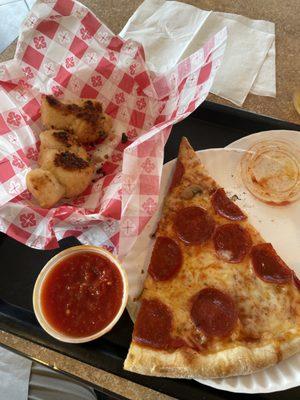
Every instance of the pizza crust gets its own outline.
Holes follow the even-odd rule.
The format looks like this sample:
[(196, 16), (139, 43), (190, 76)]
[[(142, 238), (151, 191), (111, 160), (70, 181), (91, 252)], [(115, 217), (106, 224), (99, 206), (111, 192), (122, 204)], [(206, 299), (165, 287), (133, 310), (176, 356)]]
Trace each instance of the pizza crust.
[(130, 347), (129, 352), (124, 364), (124, 369), (129, 371), (146, 375), (165, 377), (194, 379), (207, 378), (217, 378), (240, 375), (247, 375), (275, 364), (297, 353), (300, 349), (300, 335), (299, 335), (288, 341), (276, 344), (272, 343), (266, 345), (246, 347), (240, 346), (209, 354), (204, 355), (191, 350), (177, 350), (171, 353), (166, 351), (157, 351), (146, 347), (142, 347), (133, 342)]
[[(143, 300), (158, 299), (173, 312), (173, 326), (179, 329), (173, 328), (170, 333), (172, 337), (184, 339), (188, 343), (196, 328), (192, 324), (190, 316), (190, 299), (204, 287), (201, 283), (204, 279), (207, 286), (232, 294), (236, 301), (241, 302), (239, 321), (230, 339), (224, 338), (208, 341), (206, 348), (197, 352), (190, 347), (185, 347), (172, 351), (159, 350), (141, 345), (133, 341), (124, 364), (125, 369), (137, 373), (154, 376), (197, 379), (204, 378), (208, 379), (250, 374), (276, 364), (300, 351), (300, 315), (298, 290), (292, 282), (287, 285), (272, 285), (257, 278), (250, 266), (249, 254), (242, 262), (231, 265), (215, 257), (211, 242), (202, 245), (200, 254), (195, 246), (185, 246), (179, 242), (184, 255), (184, 264), (177, 277), (167, 285), (163, 283), (158, 283), (147, 276), (142, 296)], [(157, 232), (157, 236), (164, 236), (177, 239), (169, 222), (180, 208), (194, 206), (199, 206), (208, 210), (220, 226), (232, 222), (217, 214), (212, 208), (210, 197), (212, 190), (219, 188), (218, 184), (208, 175), (188, 141), (183, 137), (180, 147), (178, 159), (184, 166), (184, 174), (180, 178), (180, 168), (175, 170), (172, 183), (179, 177), (179, 184), (175, 185), (165, 198), (164, 208)], [(236, 222), (250, 233), (254, 245), (265, 242), (258, 232), (246, 221)], [(202, 189), (201, 197), (186, 198), (182, 192), (195, 183)], [(239, 295), (245, 293), (245, 300)], [(198, 274), (204, 269), (204, 275)], [(215, 268), (218, 264), (222, 268)], [(194, 286), (190, 283), (197, 282)], [(184, 285), (184, 281), (190, 284)], [(244, 288), (248, 288), (246, 294)]]

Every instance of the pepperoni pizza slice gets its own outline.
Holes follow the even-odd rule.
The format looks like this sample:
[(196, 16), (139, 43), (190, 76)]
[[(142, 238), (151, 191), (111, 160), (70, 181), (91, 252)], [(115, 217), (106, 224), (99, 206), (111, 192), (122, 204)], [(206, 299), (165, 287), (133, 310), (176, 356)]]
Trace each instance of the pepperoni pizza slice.
[(127, 370), (148, 375), (184, 378), (214, 378), (248, 374), (276, 363), (300, 351), (300, 282), (294, 273), (279, 256), (271, 244), (266, 242), (255, 228), (248, 222), (246, 214), (232, 201), (228, 198), (225, 191), (206, 172), (200, 160), (185, 138), (183, 138), (172, 182), (164, 203), (163, 211), (156, 235), (156, 239), (141, 299), (141, 304), (134, 327), (132, 342), (124, 366)]

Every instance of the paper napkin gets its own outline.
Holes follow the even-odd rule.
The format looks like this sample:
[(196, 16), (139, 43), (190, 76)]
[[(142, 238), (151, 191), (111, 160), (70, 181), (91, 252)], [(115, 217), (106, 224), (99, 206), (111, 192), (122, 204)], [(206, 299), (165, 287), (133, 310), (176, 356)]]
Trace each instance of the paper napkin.
[(26, 400), (28, 397), (28, 388), (32, 362), (31, 361), (12, 352), (0, 347), (0, 398), (4, 400), (5, 399), (18, 400)]
[(239, 15), (201, 10), (193, 6), (175, 1), (155, 0), (146, 0), (136, 11), (126, 24), (120, 34), (123, 38), (136, 40), (143, 44), (145, 50), (147, 66), (157, 74), (166, 73), (178, 62), (192, 54), (197, 48), (201, 47), (210, 36), (221, 29), (227, 27), (228, 37), (224, 59), (210, 91), (238, 105), (242, 105), (249, 92), (260, 95), (276, 96), (275, 73), (275, 24), (267, 21), (256, 21)]

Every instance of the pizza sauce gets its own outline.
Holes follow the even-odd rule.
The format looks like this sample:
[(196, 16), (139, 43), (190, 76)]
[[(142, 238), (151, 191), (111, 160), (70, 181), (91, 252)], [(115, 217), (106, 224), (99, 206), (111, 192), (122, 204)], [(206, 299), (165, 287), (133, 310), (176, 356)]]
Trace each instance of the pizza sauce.
[(114, 318), (118, 312), (121, 306), (123, 294), (123, 284), (122, 277), (117, 267), (109, 260), (99, 253), (83, 251), (69, 256), (64, 259), (53, 268), (46, 277), (41, 289), (41, 304), (44, 316), (48, 322), (53, 328), (62, 333), (72, 337), (84, 337), (92, 335), (100, 331), (108, 325)]

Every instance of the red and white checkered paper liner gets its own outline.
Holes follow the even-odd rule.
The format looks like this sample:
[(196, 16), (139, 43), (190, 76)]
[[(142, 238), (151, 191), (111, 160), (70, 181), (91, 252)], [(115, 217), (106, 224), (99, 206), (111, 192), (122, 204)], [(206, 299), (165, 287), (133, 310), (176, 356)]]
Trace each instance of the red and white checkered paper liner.
[[(0, 230), (8, 235), (29, 246), (40, 249), (49, 249), (57, 246), (60, 239), (73, 235), (82, 242), (104, 246), (122, 256), (129, 250), (156, 209), (163, 161), (163, 149), (173, 124), (189, 115), (206, 98), (223, 55), (226, 39), (226, 30), (222, 30), (194, 54), (180, 63), (168, 75), (154, 76), (145, 68), (143, 48), (137, 42), (123, 40), (114, 34), (82, 4), (69, 0), (48, 0), (37, 2), (23, 24), (14, 59), (0, 65)], [(115, 142), (111, 157), (104, 165), (105, 176), (92, 184), (83, 195), (49, 210), (42, 209), (34, 201), (26, 188), (25, 177), (29, 170), (36, 167), (39, 140), (38, 135), (42, 128), (40, 117), (40, 107), (41, 93), (51, 93), (58, 97), (71, 98), (97, 98), (104, 105), (104, 111), (113, 118), (115, 131), (119, 138), (124, 131), (130, 140), (126, 144)]]

